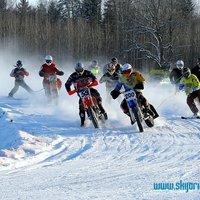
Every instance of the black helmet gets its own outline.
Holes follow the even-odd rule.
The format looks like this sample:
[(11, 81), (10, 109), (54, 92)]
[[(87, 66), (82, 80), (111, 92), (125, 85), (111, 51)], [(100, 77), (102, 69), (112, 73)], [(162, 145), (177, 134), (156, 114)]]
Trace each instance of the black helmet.
[(188, 78), (191, 74), (191, 70), (189, 68), (185, 67), (182, 69), (182, 73), (183, 77)]
[(92, 63), (94, 65), (98, 65), (98, 61), (97, 60), (93, 60)]
[(112, 63), (117, 64), (118, 63), (118, 59), (115, 57), (114, 56), (111, 60)]
[(22, 61), (21, 60), (17, 60), (16, 65), (17, 67), (21, 67), (22, 65)]
[(82, 63), (78, 62), (75, 66), (75, 70), (78, 75), (82, 75), (84, 71), (84, 65)]

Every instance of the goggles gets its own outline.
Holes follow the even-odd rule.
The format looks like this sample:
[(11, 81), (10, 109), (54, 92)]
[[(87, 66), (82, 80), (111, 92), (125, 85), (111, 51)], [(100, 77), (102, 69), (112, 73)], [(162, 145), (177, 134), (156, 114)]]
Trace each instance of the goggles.
[(52, 61), (50, 60), (46, 60), (46, 63), (50, 64)]
[(122, 74), (126, 74), (124, 75), (129, 74), (131, 73), (131, 69), (127, 69), (129, 70), (125, 70), (120, 73)]

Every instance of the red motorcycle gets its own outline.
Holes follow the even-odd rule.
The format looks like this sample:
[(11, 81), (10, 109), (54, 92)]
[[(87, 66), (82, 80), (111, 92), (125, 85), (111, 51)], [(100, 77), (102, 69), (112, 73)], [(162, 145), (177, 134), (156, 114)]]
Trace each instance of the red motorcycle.
[(100, 121), (104, 122), (105, 119), (103, 115), (100, 111), (96, 98), (93, 96), (91, 94), (90, 90), (88, 86), (84, 86), (86, 87), (83, 87), (77, 91), (75, 90), (73, 90), (75, 94), (77, 92), (79, 97), (80, 97), (82, 101), (82, 105), (84, 108), (86, 112), (89, 119), (90, 120), (91, 120), (95, 128), (100, 128)]
[(60, 90), (62, 83), (60, 79), (58, 79), (56, 75), (51, 75), (47, 77), (46, 76), (43, 82), (44, 88), (45, 88), (45, 92), (49, 102), (54, 102), (56, 105), (58, 102), (58, 91)]

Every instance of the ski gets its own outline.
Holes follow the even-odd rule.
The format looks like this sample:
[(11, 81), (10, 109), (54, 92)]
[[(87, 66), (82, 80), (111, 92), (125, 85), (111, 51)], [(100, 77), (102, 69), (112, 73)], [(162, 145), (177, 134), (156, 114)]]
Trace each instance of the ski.
[(200, 117), (198, 116), (188, 116), (190, 117), (181, 116), (181, 119), (200, 119)]

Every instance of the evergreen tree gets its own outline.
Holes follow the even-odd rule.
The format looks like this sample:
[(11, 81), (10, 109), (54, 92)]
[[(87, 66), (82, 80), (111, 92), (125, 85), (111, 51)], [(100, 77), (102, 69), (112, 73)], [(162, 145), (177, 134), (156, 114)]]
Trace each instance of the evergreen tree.
[(62, 17), (64, 20), (72, 18), (72, 19), (76, 19), (80, 17), (81, 15), (81, 0), (58, 0), (58, 4), (60, 11), (62, 15)]
[(20, 2), (16, 5), (18, 6), (16, 6), (18, 11), (21, 15), (25, 15), (26, 13), (31, 11), (31, 6), (29, 4), (28, 0), (20, 0)]
[(0, 11), (2, 11), (6, 10), (7, 4), (7, 0), (1, 0), (0, 3)]
[(59, 20), (61, 15), (60, 10), (58, 6), (57, 2), (56, 2), (52, 0), (51, 2), (50, 0), (50, 3), (48, 7), (48, 16), (51, 24), (55, 23)]
[(91, 22), (101, 22), (101, 0), (83, 0), (82, 7), (82, 17), (88, 21)]

